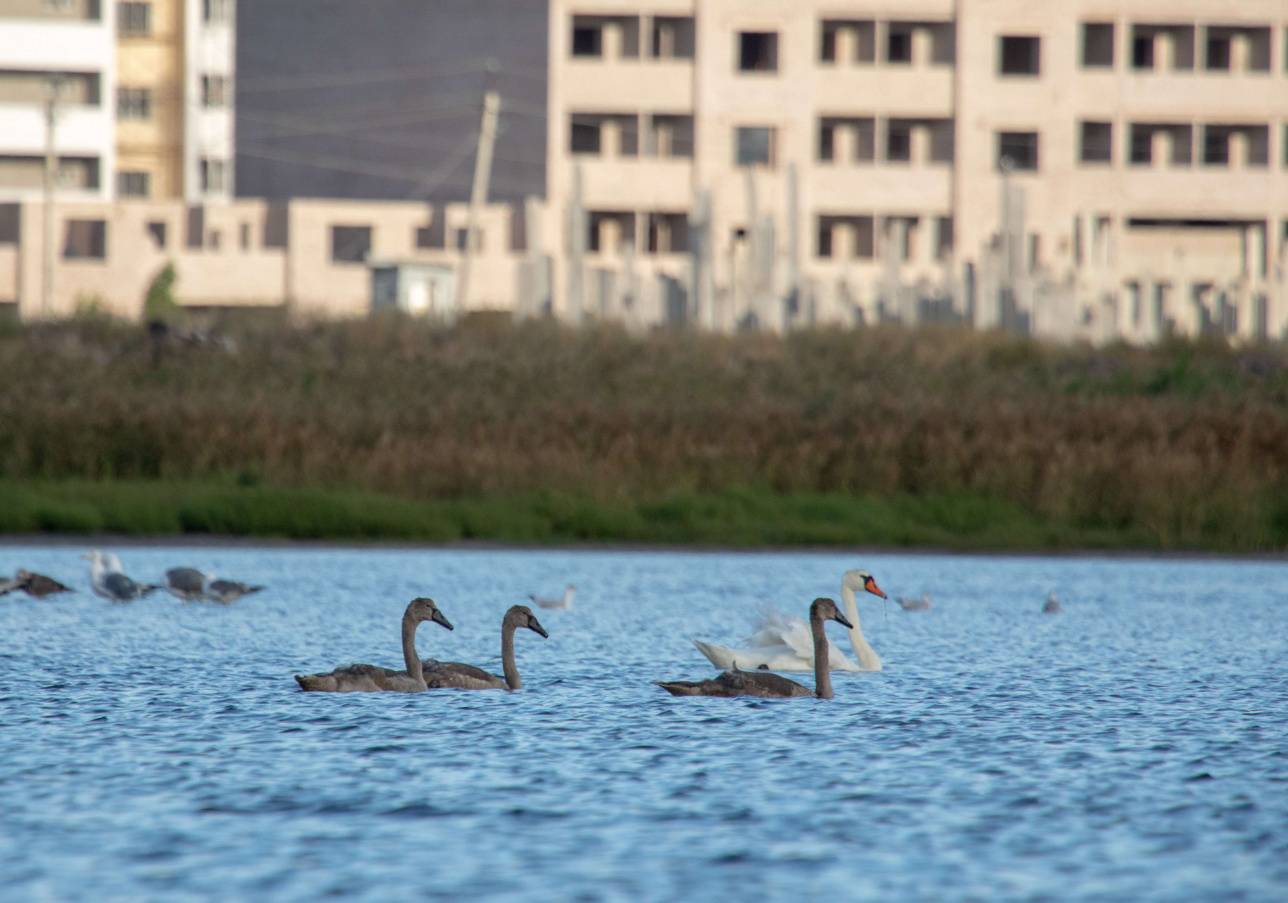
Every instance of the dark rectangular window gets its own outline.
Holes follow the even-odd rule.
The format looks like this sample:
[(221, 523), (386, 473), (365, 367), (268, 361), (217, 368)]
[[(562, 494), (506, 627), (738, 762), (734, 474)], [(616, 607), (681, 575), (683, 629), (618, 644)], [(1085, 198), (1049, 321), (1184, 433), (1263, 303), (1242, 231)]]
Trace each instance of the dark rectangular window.
[(1040, 72), (1040, 39), (1035, 36), (1000, 36), (998, 44), (998, 72), (1003, 75), (1037, 76)]
[(227, 172), (226, 161), (215, 158), (203, 158), (200, 162), (200, 179), (202, 191), (214, 193), (223, 192), (227, 187)]
[(1083, 121), (1080, 126), (1080, 145), (1079, 160), (1084, 163), (1112, 163), (1112, 124), (1107, 122)]
[(574, 116), (571, 123), (570, 138), (570, 151), (574, 154), (582, 154), (597, 155), (601, 154), (600, 128), (598, 122), (580, 120)]
[(1153, 70), (1155, 65), (1155, 38), (1152, 32), (1142, 33), (1138, 32), (1133, 34), (1132, 45), (1132, 65), (1135, 70)]
[(147, 231), (158, 250), (165, 250), (167, 239), (167, 224), (163, 221), (149, 221), (146, 226)]
[(221, 108), (229, 105), (229, 90), (227, 77), (222, 75), (203, 75), (201, 79), (202, 97), (202, 106), (209, 108)]
[(118, 176), (118, 194), (123, 197), (148, 197), (150, 193), (150, 177), (147, 172), (137, 171), (119, 171)]
[(249, 250), (251, 246), (251, 227), (249, 223), (241, 223), (239, 226), (239, 245), (242, 250)]
[(913, 30), (910, 25), (891, 22), (888, 26), (886, 46), (886, 62), (892, 64), (910, 64), (912, 60), (912, 34)]
[(820, 215), (817, 222), (816, 241), (816, 255), (825, 259), (872, 259), (875, 255), (875, 231), (873, 217), (860, 215)]
[(952, 256), (955, 242), (954, 223), (952, 217), (936, 217), (936, 238), (935, 242), (936, 252), (936, 258), (941, 260)]
[(739, 32), (737, 36), (738, 42), (738, 70), (744, 72), (776, 72), (778, 68), (778, 36), (776, 32)]
[(147, 88), (117, 87), (117, 118), (128, 120), (146, 120), (151, 118), (152, 112), (151, 104), (152, 98), (151, 90)]
[(151, 2), (136, 2), (118, 2), (118, 32), (124, 36), (145, 36), (151, 34)]
[(1232, 38), (1230, 34), (1226, 32), (1209, 29), (1206, 35), (1204, 59), (1204, 68), (1210, 71), (1229, 71), (1231, 67), (1231, 46)]
[(338, 263), (362, 263), (366, 261), (371, 249), (372, 230), (370, 226), (334, 225), (331, 229), (331, 261)]
[(1129, 162), (1134, 165), (1150, 165), (1152, 161), (1153, 130), (1147, 126), (1133, 123), (1130, 127), (1129, 144)]
[(775, 134), (773, 127), (737, 127), (735, 137), (735, 164), (741, 166), (774, 166)]
[(656, 59), (692, 59), (694, 55), (695, 43), (694, 20), (690, 17), (668, 17), (658, 16), (653, 19), (650, 46), (650, 55)]
[(997, 164), (1002, 170), (1035, 171), (1039, 168), (1039, 135), (1035, 132), (999, 132), (997, 136)]
[(1214, 126), (1203, 126), (1203, 152), (1202, 161), (1205, 165), (1218, 166), (1227, 166), (1229, 162), (1229, 130)]
[(230, 0), (203, 0), (203, 18), (206, 23), (221, 23), (229, 20), (229, 8)]
[(591, 58), (597, 58), (602, 56), (602, 29), (595, 25), (583, 24), (574, 19), (571, 42), (571, 53), (572, 57)]
[(105, 220), (70, 219), (66, 222), (63, 246), (63, 255), (64, 259), (101, 260), (106, 258), (107, 225)]
[(1112, 68), (1114, 64), (1114, 25), (1110, 23), (1082, 23), (1082, 66), (1086, 68)]
[(904, 163), (911, 162), (911, 134), (913, 126), (910, 121), (889, 119), (886, 123), (886, 135), (885, 158), (886, 162)]

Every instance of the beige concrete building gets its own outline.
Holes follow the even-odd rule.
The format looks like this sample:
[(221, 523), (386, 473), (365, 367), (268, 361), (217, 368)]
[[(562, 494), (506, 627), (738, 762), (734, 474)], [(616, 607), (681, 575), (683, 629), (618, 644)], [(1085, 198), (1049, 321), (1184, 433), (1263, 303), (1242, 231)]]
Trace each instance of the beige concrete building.
[[(26, 319), (67, 316), (87, 308), (131, 319), (141, 318), (148, 285), (169, 262), (177, 273), (176, 300), (185, 307), (201, 309), (279, 308), (302, 318), (364, 316), (371, 312), (371, 264), (421, 263), (459, 269), (464, 247), (468, 207), (462, 203), (437, 207), (415, 202), (295, 200), (279, 203), (248, 199), (209, 205), (188, 205), (181, 201), (84, 201), (57, 204), (54, 227), (58, 250), (50, 309), (42, 309), (44, 205), (38, 201), (0, 204), (0, 311)], [(475, 262), (468, 299), (451, 299), (451, 316), (472, 310), (512, 309), (522, 274), (524, 225), (507, 205), (482, 208), (476, 225)]]
[(692, 320), (715, 328), (948, 317), (1067, 338), (1152, 340), (1167, 331), (1283, 336), (1288, 324), (1288, 3), (1283, 0), (910, 0), (901, 3), (821, 0), (551, 0), (546, 230), (554, 257), (554, 307), (563, 314)]

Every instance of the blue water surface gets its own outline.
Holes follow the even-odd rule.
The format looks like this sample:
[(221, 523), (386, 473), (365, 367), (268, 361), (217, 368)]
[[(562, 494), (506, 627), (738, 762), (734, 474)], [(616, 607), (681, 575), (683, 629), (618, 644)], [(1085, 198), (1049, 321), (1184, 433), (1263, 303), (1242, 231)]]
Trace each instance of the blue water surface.
[[(0, 602), (0, 887), (4, 899), (425, 899), (640, 900), (961, 899), (1288, 900), (1288, 563), (1208, 560), (966, 557), (930, 555), (193, 547), (122, 547), (127, 573), (148, 580), (181, 563), (271, 587), (228, 607), (182, 603), (163, 593), (131, 605), (113, 605), (90, 594), (85, 566), (71, 546), (0, 547), (0, 574), (27, 566), (73, 583), (78, 593), (41, 602), (10, 594)], [(730, 642), (748, 635), (766, 602), (801, 615), (816, 594), (838, 595), (842, 570), (866, 565), (893, 595), (933, 594), (933, 610), (911, 614), (864, 597), (861, 626), (886, 663), (883, 673), (836, 675), (834, 700), (672, 699), (652, 681), (712, 674), (689, 638)], [(499, 618), (531, 591), (556, 596), (566, 581), (579, 586), (573, 611), (539, 613), (551, 637), (517, 636), (523, 691), (344, 694), (300, 693), (291, 676), (358, 661), (400, 668), (399, 617), (412, 596), (432, 595), (458, 629), (421, 626), (420, 653), (499, 669)], [(1039, 613), (1049, 590), (1060, 592), (1064, 614)]]

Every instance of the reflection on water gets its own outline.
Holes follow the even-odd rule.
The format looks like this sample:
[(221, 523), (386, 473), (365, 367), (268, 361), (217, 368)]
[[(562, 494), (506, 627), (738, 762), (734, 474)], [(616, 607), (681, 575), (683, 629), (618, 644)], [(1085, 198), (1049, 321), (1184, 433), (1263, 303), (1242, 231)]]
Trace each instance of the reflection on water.
[[(79, 594), (42, 602), (0, 598), (0, 869), (7, 897), (260, 897), (479, 895), (554, 899), (643, 898), (784, 899), (850, 897), (1281, 898), (1288, 885), (1288, 565), (1278, 563), (919, 556), (771, 554), (178, 548), (121, 550), (128, 573), (148, 580), (181, 563), (271, 587), (228, 608), (182, 604), (163, 593), (126, 607), (95, 598), (72, 548), (0, 548), (0, 574), (24, 565), (73, 583)], [(861, 596), (862, 627), (887, 666), (881, 674), (836, 674), (835, 701), (672, 699), (651, 681), (712, 673), (688, 639), (740, 640), (766, 601), (803, 613), (814, 595), (837, 594), (843, 569), (866, 565), (892, 595), (932, 594), (934, 609), (910, 614)], [(555, 596), (567, 582), (578, 585), (575, 609), (542, 613), (551, 638), (517, 643), (521, 693), (301, 694), (291, 676), (359, 661), (401, 668), (397, 620), (413, 595), (431, 594), (458, 629), (421, 628), (421, 653), (499, 669), (499, 622), (504, 609), (534, 592)], [(1049, 590), (1060, 592), (1064, 614), (1039, 613)]]

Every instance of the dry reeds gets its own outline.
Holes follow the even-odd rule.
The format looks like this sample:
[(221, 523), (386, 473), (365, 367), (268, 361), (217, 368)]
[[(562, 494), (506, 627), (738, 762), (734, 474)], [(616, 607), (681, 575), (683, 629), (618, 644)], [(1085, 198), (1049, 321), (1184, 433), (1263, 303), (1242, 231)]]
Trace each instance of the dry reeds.
[(213, 349), (168, 350), (156, 360), (143, 330), (98, 322), (32, 327), (0, 335), (0, 478), (7, 480), (242, 480), (280, 487), (341, 487), (395, 494), (411, 500), (476, 498), (554, 490), (618, 504), (752, 488), (783, 494), (836, 493), (853, 497), (948, 496), (999, 499), (1043, 520), (1126, 533), (1162, 547), (1277, 548), (1288, 542), (1288, 355), (1282, 347), (1233, 350), (1214, 344), (1171, 343), (1155, 349), (1054, 347), (1023, 339), (953, 330), (899, 328), (728, 337), (674, 333), (637, 337), (609, 327), (570, 331), (544, 321), (515, 325), (485, 321), (444, 330), (400, 318), (338, 324), (246, 329), (235, 334), (237, 353)]

